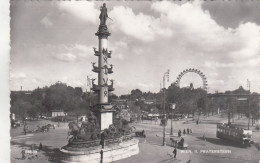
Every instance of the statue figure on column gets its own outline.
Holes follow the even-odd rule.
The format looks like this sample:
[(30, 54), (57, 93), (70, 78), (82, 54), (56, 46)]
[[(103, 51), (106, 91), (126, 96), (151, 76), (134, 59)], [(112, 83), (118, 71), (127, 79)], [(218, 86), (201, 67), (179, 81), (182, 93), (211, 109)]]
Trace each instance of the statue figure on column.
[(104, 3), (103, 6), (100, 7), (100, 10), (101, 12), (99, 17), (100, 21), (100, 25), (106, 25), (106, 21), (108, 17), (107, 12), (106, 3)]

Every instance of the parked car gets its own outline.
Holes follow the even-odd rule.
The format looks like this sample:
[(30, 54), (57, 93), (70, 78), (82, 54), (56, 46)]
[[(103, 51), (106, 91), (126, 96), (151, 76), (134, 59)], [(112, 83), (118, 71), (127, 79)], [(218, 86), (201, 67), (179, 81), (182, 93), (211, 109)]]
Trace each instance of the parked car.
[(12, 120), (11, 125), (12, 127), (17, 128), (15, 127), (20, 127), (21, 125), (21, 123), (20, 122), (16, 120)]

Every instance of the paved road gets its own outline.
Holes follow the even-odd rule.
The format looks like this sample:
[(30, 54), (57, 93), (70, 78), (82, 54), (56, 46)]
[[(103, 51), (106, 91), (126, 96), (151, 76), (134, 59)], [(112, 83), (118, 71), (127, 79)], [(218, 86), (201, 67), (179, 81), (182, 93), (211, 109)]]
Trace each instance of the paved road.
[[(163, 128), (159, 124), (159, 122), (144, 121), (136, 124), (131, 124), (138, 130), (145, 130), (146, 135), (146, 139), (142, 138), (138, 138), (140, 142), (139, 144), (140, 154), (115, 162), (118, 163), (144, 163), (148, 162), (157, 163), (165, 163), (170, 162), (175, 163), (186, 163), (190, 158), (193, 163), (217, 163), (221, 162), (226, 163), (258, 163), (260, 159), (260, 151), (254, 146), (248, 148), (244, 148), (237, 144), (226, 141), (216, 138), (216, 123), (224, 118), (216, 116), (204, 119), (201, 124), (197, 125), (192, 121), (186, 121), (182, 120), (178, 121), (173, 121), (173, 126), (174, 136), (169, 135), (170, 129), (170, 120), (166, 129), (166, 142), (167, 146), (162, 146), (162, 132)], [(47, 133), (38, 133), (22, 135), (22, 128), (12, 129), (11, 132), (12, 137), (11, 142), (11, 163), (22, 162), (37, 162), (41, 163), (50, 162), (60, 162), (57, 160), (58, 148), (59, 148), (67, 144), (67, 132), (68, 130), (67, 123), (59, 125), (61, 126), (51, 130)], [(192, 128), (193, 132), (192, 134), (183, 136), (186, 142), (189, 146), (188, 150), (184, 151), (178, 150), (176, 159), (172, 156), (173, 147), (171, 147), (170, 137), (177, 139), (177, 131), (180, 130), (187, 129), (187, 127)], [(22, 148), (30, 148), (32, 143), (37, 145), (41, 142), (45, 148), (38, 153), (38, 158), (30, 160), (21, 160), (21, 152)], [(207, 150), (226, 150), (232, 153), (207, 153)], [(256, 141), (260, 139), (260, 133), (253, 132)], [(48, 121), (44, 121), (40, 122), (32, 122), (34, 126), (38, 123), (48, 123)], [(207, 140), (202, 139), (204, 133)], [(205, 153), (201, 153), (203, 149)]]

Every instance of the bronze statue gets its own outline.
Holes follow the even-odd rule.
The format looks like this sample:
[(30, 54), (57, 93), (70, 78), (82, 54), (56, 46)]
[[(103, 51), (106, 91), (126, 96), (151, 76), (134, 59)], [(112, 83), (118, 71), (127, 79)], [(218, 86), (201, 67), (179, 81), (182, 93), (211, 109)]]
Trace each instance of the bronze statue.
[(100, 21), (100, 25), (106, 25), (106, 21), (108, 17), (107, 12), (106, 4), (104, 2), (103, 6), (100, 7), (100, 10), (101, 12), (99, 17)]
[(90, 80), (92, 80), (92, 86), (94, 86), (94, 81), (97, 79), (94, 78)]
[(97, 122), (97, 119), (93, 112), (90, 111), (88, 117), (88, 121), (92, 123), (96, 126)]

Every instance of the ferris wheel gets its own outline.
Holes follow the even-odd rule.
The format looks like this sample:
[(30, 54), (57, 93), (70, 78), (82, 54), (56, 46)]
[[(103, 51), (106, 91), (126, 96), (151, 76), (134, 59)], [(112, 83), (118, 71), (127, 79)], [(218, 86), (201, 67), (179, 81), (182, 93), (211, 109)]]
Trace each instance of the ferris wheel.
[(200, 70), (192, 68), (188, 68), (190, 69), (183, 70), (178, 76), (177, 79), (174, 83), (174, 85), (178, 86), (179, 87), (180, 87), (180, 83), (181, 79), (185, 74), (190, 73), (194, 73), (200, 76), (202, 80), (203, 84), (203, 87), (202, 87), (206, 92), (208, 88), (207, 80), (206, 77)]

